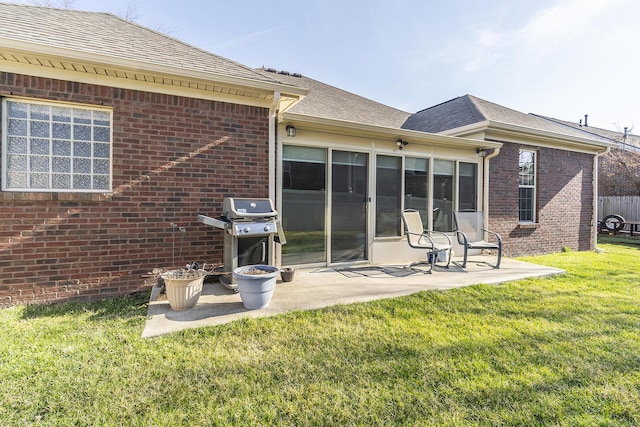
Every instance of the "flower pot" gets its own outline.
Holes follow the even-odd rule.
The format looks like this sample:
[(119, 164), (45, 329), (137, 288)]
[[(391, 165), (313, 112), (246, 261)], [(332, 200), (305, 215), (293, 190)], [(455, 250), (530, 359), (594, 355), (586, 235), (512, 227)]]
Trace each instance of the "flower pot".
[(195, 276), (180, 278), (172, 277), (171, 271), (167, 274), (163, 274), (162, 277), (165, 283), (167, 298), (172, 310), (186, 310), (194, 307), (197, 303), (201, 294), (205, 276), (203, 274)]
[(291, 282), (293, 279), (295, 271), (292, 267), (286, 267), (281, 269), (280, 274), (281, 277), (283, 282)]
[(233, 276), (236, 280), (237, 284), (237, 288), (244, 306), (246, 309), (257, 309), (264, 308), (268, 306), (273, 295), (279, 270), (275, 266), (261, 265), (250, 265), (236, 268), (233, 272)]

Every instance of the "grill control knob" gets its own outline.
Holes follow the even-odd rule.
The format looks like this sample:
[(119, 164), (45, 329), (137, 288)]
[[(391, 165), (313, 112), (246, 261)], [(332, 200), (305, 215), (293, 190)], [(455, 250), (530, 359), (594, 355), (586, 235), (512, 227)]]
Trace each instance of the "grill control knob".
[(267, 232), (269, 231), (269, 227), (267, 224), (264, 228), (264, 231)]
[(245, 227), (243, 231), (246, 233), (249, 233), (250, 231), (250, 227), (246, 226), (248, 227)]

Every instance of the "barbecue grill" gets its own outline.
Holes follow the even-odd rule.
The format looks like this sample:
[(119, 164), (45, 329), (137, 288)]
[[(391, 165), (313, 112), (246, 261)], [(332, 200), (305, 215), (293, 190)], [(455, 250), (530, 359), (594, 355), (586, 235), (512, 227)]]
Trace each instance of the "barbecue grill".
[[(222, 215), (214, 218), (200, 214), (196, 219), (205, 224), (224, 230), (223, 265), (224, 272), (231, 273), (235, 268), (247, 265), (262, 264), (275, 265), (274, 243), (286, 244), (286, 240), (275, 209), (272, 200), (268, 198), (225, 198), (223, 202)], [(222, 275), (221, 282), (226, 286), (232, 289), (236, 287), (230, 275)]]

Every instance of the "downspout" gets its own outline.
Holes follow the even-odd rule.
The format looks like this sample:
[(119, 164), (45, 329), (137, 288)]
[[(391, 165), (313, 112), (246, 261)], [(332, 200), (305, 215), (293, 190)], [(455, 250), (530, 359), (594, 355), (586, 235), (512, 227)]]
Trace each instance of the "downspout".
[(276, 142), (277, 138), (276, 133), (276, 120), (278, 112), (280, 99), (280, 92), (276, 91), (269, 111), (269, 140), (268, 144), (269, 154), (268, 158), (269, 160), (269, 175), (268, 179), (269, 185), (269, 198), (275, 201), (276, 191), (276, 158), (278, 155), (276, 152)]
[[(276, 200), (277, 185), (276, 180), (280, 174), (280, 165), (276, 171), (277, 160), (280, 159), (280, 153), (276, 151), (277, 143), (277, 124), (276, 122), (279, 110), (280, 98), (280, 92), (275, 90), (272, 104), (269, 110), (269, 139), (268, 146), (269, 154), (268, 159), (269, 175), (268, 179), (269, 193), (269, 198), (276, 203), (276, 210), (281, 213), (281, 201), (279, 196)], [(274, 255), (274, 262), (276, 266), (281, 266), (282, 248), (280, 244), (272, 244), (271, 249)]]
[(598, 238), (597, 226), (598, 220), (597, 216), (598, 214), (597, 210), (598, 206), (598, 182), (599, 178), (598, 169), (598, 159), (602, 156), (610, 152), (610, 147), (606, 147), (605, 151), (594, 154), (594, 159), (593, 180), (592, 184), (593, 190), (593, 201), (592, 228), (591, 226), (592, 231), (593, 247), (596, 252), (600, 253), (603, 251), (597, 247)]
[(497, 156), (500, 152), (500, 148), (495, 148), (492, 152), (483, 158), (483, 190), (483, 198), (482, 209), (484, 212), (484, 222), (483, 226), (485, 229), (489, 229), (488, 223), (489, 219), (489, 161)]

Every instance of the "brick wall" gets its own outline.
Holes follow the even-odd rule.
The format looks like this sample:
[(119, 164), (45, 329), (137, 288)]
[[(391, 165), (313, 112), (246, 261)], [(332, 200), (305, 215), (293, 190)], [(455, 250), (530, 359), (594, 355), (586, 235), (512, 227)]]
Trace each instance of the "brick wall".
[(565, 247), (575, 250), (593, 250), (592, 235), (592, 221), (593, 199), (592, 185), (593, 173), (593, 155), (572, 152), (547, 148), (540, 148), (537, 157), (537, 223), (533, 225), (518, 224), (518, 155), (521, 145), (505, 143), (498, 156), (490, 161), (489, 228), (502, 235), (505, 256), (515, 256), (559, 252)]
[[(123, 294), (150, 286), (154, 282), (143, 275), (156, 267), (171, 267), (175, 246), (175, 265), (180, 266), (192, 261), (222, 262), (222, 232), (195, 220), (197, 214), (219, 215), (223, 197), (268, 197), (268, 109), (196, 99), (4, 73), (0, 73), (0, 96), (12, 95), (47, 100), (59, 100), (113, 107), (113, 195), (58, 193), (0, 193), (0, 306), (34, 302), (42, 303), (74, 299), (93, 299)], [(185, 233), (175, 232), (170, 223), (187, 228)]]

